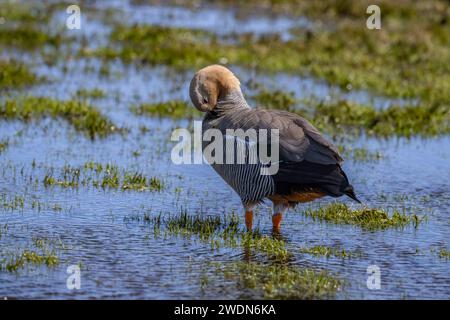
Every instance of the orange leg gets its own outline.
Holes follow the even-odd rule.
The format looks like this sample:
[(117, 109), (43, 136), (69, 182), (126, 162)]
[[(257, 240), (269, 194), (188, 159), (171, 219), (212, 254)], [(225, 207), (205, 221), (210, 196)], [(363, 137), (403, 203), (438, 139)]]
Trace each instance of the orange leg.
[(277, 213), (272, 216), (273, 230), (275, 232), (279, 233), (280, 231), (281, 224), (282, 218), (282, 213)]
[(245, 214), (245, 223), (248, 231), (250, 231), (252, 230), (253, 220), (253, 211), (246, 211)]

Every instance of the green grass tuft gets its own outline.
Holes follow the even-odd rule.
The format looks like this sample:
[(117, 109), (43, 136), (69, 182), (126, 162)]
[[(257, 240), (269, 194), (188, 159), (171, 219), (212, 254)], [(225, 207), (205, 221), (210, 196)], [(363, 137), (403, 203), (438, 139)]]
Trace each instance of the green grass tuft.
[(217, 53), (213, 50), (206, 50), (209, 43), (213, 35), (205, 31), (182, 28), (170, 28), (158, 26), (145, 26), (141, 25), (127, 26), (120, 25), (115, 27), (111, 35), (111, 41), (121, 43), (120, 49), (116, 50), (110, 47), (97, 50), (95, 54), (105, 58), (112, 58), (119, 57), (126, 62), (138, 61), (154, 65), (161, 64), (171, 65), (177, 68), (185, 68), (188, 66), (198, 66), (202, 64), (206, 61), (214, 60), (218, 63)]
[(31, 246), (24, 248), (19, 248), (12, 252), (4, 251), (0, 252), (0, 271), (13, 272), (17, 272), (22, 269), (32, 266), (37, 267), (45, 266), (49, 268), (52, 268), (60, 264), (60, 259), (57, 254), (58, 249), (65, 248), (60, 239), (57, 242), (52, 239), (37, 237), (33, 237), (31, 240)]
[(46, 173), (42, 182), (45, 187), (59, 186), (65, 188), (75, 188), (91, 186), (95, 188), (110, 189), (159, 192), (165, 189), (163, 181), (156, 177), (146, 177), (143, 173), (135, 171), (120, 170), (118, 166), (110, 163), (106, 164), (97, 163), (90, 161), (79, 167), (73, 167), (69, 165), (65, 165), (58, 174), (54, 174), (54, 170), (50, 170)]
[(251, 250), (255, 252), (260, 252), (265, 254), (273, 260), (282, 261), (287, 261), (292, 255), (286, 247), (285, 241), (275, 237), (271, 237), (259, 234), (257, 230), (256, 232), (244, 232), (240, 235), (242, 247), (247, 250)]
[(448, 260), (449, 258), (450, 260), (450, 251), (445, 249), (446, 248), (443, 248), (439, 250), (438, 254), (440, 258)]
[(45, 265), (48, 267), (53, 267), (59, 264), (59, 258), (53, 252), (47, 253), (40, 253), (35, 251), (25, 250), (23, 252), (14, 258), (4, 264), (0, 269), (3, 269), (9, 272), (15, 272), (23, 268), (27, 265), (31, 264), (32, 265)]
[(316, 256), (332, 257), (343, 258), (349, 258), (357, 256), (357, 254), (353, 252), (350, 252), (342, 248), (334, 248), (326, 246), (320, 245), (316, 245), (318, 246), (300, 248), (300, 252), (302, 253), (311, 255)]
[(201, 112), (195, 109), (193, 105), (187, 102), (178, 100), (172, 100), (167, 102), (153, 103), (149, 103), (141, 104), (137, 106), (131, 106), (130, 109), (134, 114), (139, 115), (145, 115), (157, 117), (168, 117), (176, 119), (180, 119), (185, 118), (189, 119), (201, 117)]
[(272, 91), (270, 90), (264, 89), (259, 91), (256, 95), (252, 96), (252, 98), (256, 103), (257, 106), (261, 106), (265, 108), (278, 109), (292, 111), (294, 106), (298, 103), (293, 92), (285, 92), (280, 90), (276, 90)]
[(424, 217), (417, 216), (416, 214), (407, 215), (395, 210), (390, 216), (384, 209), (373, 209), (365, 207), (357, 209), (352, 209), (345, 204), (341, 203), (333, 203), (326, 206), (315, 209), (309, 209), (304, 212), (305, 215), (315, 220), (330, 222), (337, 224), (344, 224), (357, 225), (369, 229), (402, 228), (412, 224), (416, 229), (420, 222), (424, 221)]
[(354, 148), (350, 146), (342, 144), (337, 145), (337, 146), (340, 153), (344, 158), (350, 158), (354, 161), (363, 162), (368, 162), (380, 160), (384, 158), (385, 156), (379, 151), (372, 151), (364, 147), (356, 147)]
[(25, 203), (25, 197), (23, 196), (17, 195), (11, 196), (4, 193), (0, 194), (0, 207), (4, 210), (11, 210), (11, 211), (20, 209), (20, 210), (24, 209)]
[(81, 89), (77, 90), (76, 95), (77, 98), (80, 98), (84, 100), (89, 99), (101, 99), (106, 97), (106, 93), (102, 90), (98, 88), (93, 88), (95, 89)]
[(226, 281), (233, 281), (238, 288), (243, 292), (239, 298), (244, 299), (315, 299), (332, 298), (341, 287), (343, 282), (325, 271), (318, 271), (277, 264), (265, 264), (253, 262), (235, 262), (224, 265), (216, 265), (216, 273), (221, 273)]
[(6, 60), (0, 60), (0, 89), (15, 89), (30, 85), (36, 84), (39, 79), (35, 74), (31, 72), (27, 66), (20, 62), (13, 60), (8, 61)]
[(58, 6), (55, 4), (32, 3), (18, 2), (16, 1), (12, 2), (8, 1), (0, 6), (0, 17), (4, 17), (4, 22), (0, 27), (0, 45), (4, 47), (13, 47), (22, 50), (32, 50), (41, 49), (47, 45), (54, 47), (59, 47), (62, 41), (62, 35), (59, 33), (53, 33), (50, 27), (50, 19)]
[(59, 47), (62, 41), (61, 36), (57, 35), (53, 36), (36, 28), (29, 26), (20, 26), (13, 29), (6, 29), (0, 28), (0, 45), (7, 47), (13, 47), (24, 50), (34, 50), (40, 48), (42, 48), (46, 45), (50, 45), (54, 47)]
[(39, 119), (43, 117), (61, 118), (69, 122), (76, 130), (84, 133), (93, 139), (97, 137), (104, 137), (114, 132), (118, 132), (118, 128), (96, 108), (83, 102), (74, 100), (68, 100), (62, 101), (44, 97), (33, 97), (29, 96), (13, 100), (8, 99), (0, 105), (0, 119), (29, 121), (33, 119)]
[(1, 139), (0, 142), (0, 154), (6, 150), (8, 148), (9, 144), (9, 139)]
[(409, 137), (414, 135), (433, 136), (450, 133), (450, 108), (443, 105), (437, 104), (430, 105), (426, 104), (420, 104), (416, 106), (400, 106), (394, 105), (382, 110), (376, 110), (370, 106), (362, 105), (345, 101), (326, 102), (320, 101), (315, 103), (311, 101), (312, 108), (298, 113), (304, 113), (307, 118), (318, 128), (329, 132), (340, 130), (352, 129), (358, 132), (364, 130), (368, 135), (385, 136), (396, 135)]

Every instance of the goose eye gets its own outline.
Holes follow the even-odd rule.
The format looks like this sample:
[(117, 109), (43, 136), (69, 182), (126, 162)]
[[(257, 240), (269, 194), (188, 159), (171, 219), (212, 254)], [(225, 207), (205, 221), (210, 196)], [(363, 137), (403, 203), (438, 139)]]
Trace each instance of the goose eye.
[(208, 103), (208, 99), (207, 98), (203, 98), (203, 104), (207, 104)]

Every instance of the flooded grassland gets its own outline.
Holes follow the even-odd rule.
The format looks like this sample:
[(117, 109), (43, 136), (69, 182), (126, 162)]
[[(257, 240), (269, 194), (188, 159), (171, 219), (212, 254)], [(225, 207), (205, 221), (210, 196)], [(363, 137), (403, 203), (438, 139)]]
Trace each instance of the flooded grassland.
[[(26, 2), (1, 2), (0, 10), (0, 94), (0, 296), (11, 298), (132, 298), (165, 299), (196, 298), (355, 299), (450, 298), (449, 250), (450, 246), (450, 150), (449, 146), (450, 94), (450, 10), (439, 1), (382, 3), (383, 28), (376, 31), (365, 29), (365, 1), (348, 1), (352, 6), (333, 1), (310, 2), (297, 0), (275, 1), (272, 13), (255, 1), (231, 3), (225, 0), (213, 5), (186, 2), (162, 5), (151, 1), (82, 2), (82, 29), (70, 30), (65, 27), (67, 4), (55, 2), (37, 5)], [(293, 111), (307, 118), (338, 146), (345, 160), (344, 167), (364, 205), (357, 205), (346, 199), (324, 198), (316, 202), (300, 205), (286, 215), (280, 235), (272, 235), (269, 203), (262, 205), (255, 214), (255, 231), (245, 232), (242, 208), (238, 197), (208, 165), (174, 165), (170, 157), (174, 142), (169, 139), (175, 128), (192, 128), (192, 121), (202, 117), (189, 102), (188, 86), (194, 70), (212, 63), (224, 63), (235, 72), (251, 105)], [(381, 289), (369, 290), (367, 268), (376, 265), (381, 273)], [(81, 288), (72, 290), (67, 287), (68, 266), (80, 269)]]

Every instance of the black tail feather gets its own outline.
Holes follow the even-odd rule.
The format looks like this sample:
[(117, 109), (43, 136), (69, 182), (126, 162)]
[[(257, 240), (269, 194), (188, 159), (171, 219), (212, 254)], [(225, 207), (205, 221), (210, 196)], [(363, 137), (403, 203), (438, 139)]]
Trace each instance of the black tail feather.
[(339, 164), (324, 165), (305, 161), (292, 163), (287, 162), (281, 164), (278, 173), (274, 177), (278, 194), (287, 194), (303, 188), (316, 187), (322, 190), (331, 197), (338, 197), (345, 194), (355, 201), (361, 204), (361, 202), (356, 196), (353, 188), (349, 183), (347, 176)]
[(356, 197), (353, 187), (350, 184), (344, 191), (345, 195), (346, 195), (355, 201), (361, 204), (363, 203)]

